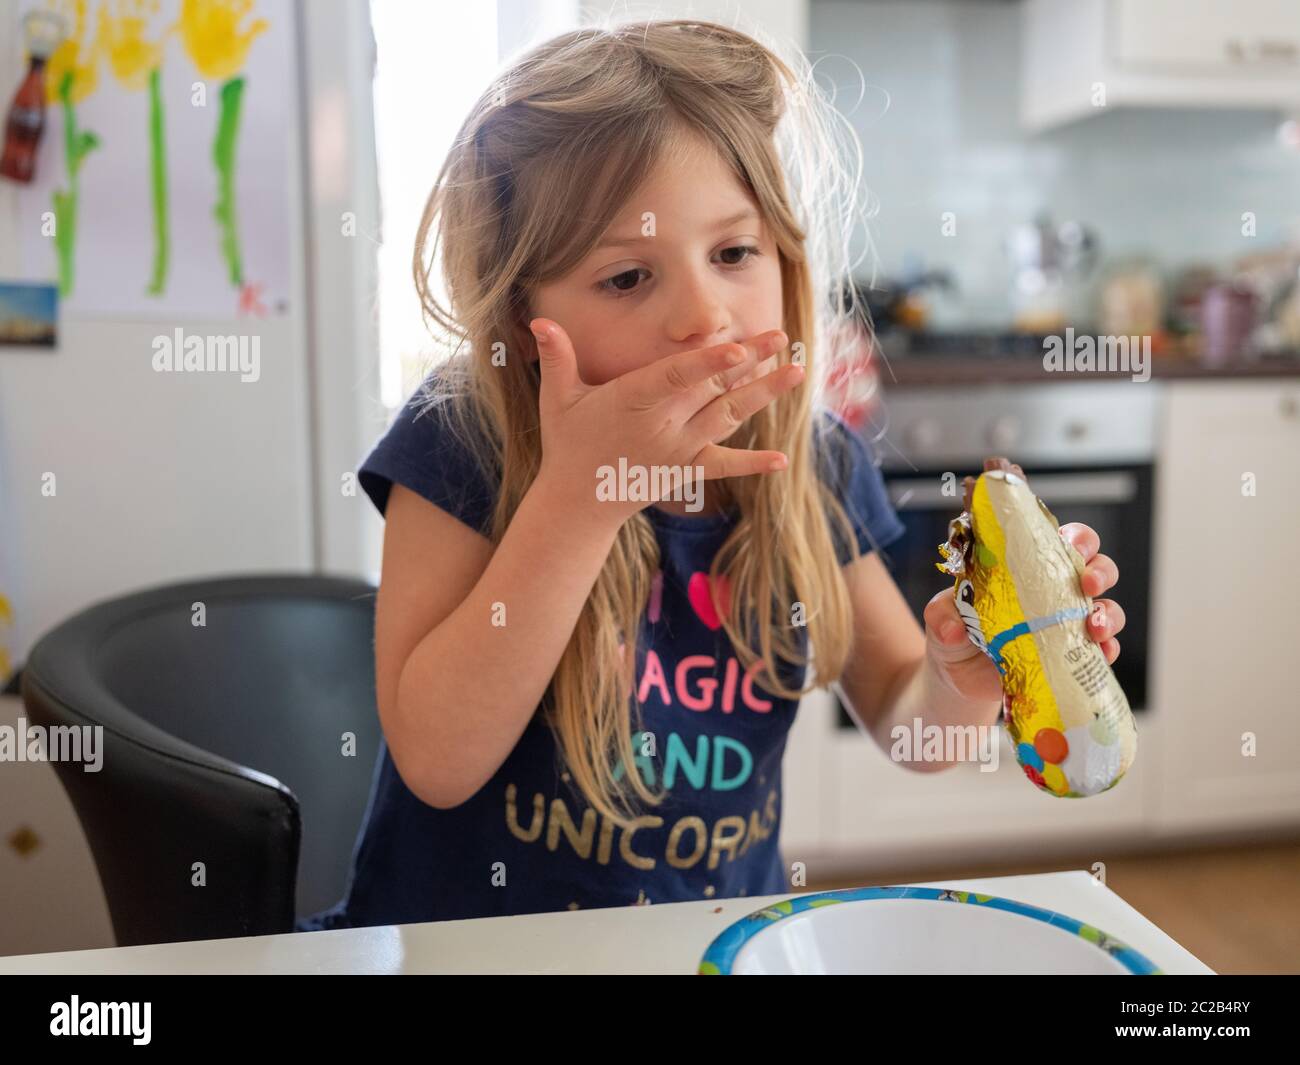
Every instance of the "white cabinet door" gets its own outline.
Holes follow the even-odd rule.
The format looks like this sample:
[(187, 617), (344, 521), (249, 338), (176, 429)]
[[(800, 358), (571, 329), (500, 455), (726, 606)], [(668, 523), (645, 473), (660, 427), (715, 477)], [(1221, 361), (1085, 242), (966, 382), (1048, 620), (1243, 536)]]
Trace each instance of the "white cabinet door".
[(1123, 66), (1172, 68), (1170, 72), (1210, 72), (1217, 68), (1242, 71), (1252, 67), (1275, 70), (1292, 67), (1300, 71), (1300, 5), (1291, 0), (1111, 0), (1109, 34), (1114, 60)]
[(1158, 718), (1163, 777), (1155, 812), (1159, 829), (1196, 829), (1300, 822), (1300, 654), (1297, 650), (1296, 607), (1300, 584), (1300, 380), (1278, 379), (1268, 381), (1171, 383), (1156, 482), (1156, 535), (1152, 624), (1153, 708)]
[(1121, 107), (1291, 109), (1300, 106), (1300, 0), (1022, 0), (1021, 120), (1025, 129), (1036, 132)]
[(1015, 760), (1005, 730), (1001, 730), (999, 759), (996, 770), (970, 762), (937, 772), (922, 774), (895, 763), (867, 736), (855, 731), (837, 731), (831, 740), (831, 756), (826, 766), (834, 783), (834, 802), (830, 812), (831, 830), (822, 842), (832, 854), (849, 856), (867, 867), (987, 860), (990, 855), (1038, 859), (1097, 846), (1099, 859), (1106, 857), (1105, 844), (1130, 844), (1146, 830), (1148, 800), (1160, 765), (1149, 758), (1142, 716), (1138, 715), (1139, 743), (1135, 764), (1117, 786), (1104, 794), (1082, 799), (1063, 799), (1043, 792), (1027, 779)]

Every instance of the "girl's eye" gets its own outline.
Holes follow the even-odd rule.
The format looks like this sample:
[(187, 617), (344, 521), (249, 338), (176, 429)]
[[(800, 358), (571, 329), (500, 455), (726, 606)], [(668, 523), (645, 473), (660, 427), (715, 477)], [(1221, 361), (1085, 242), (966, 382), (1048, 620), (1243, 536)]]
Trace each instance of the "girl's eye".
[(622, 272), (596, 284), (596, 289), (617, 296), (631, 293), (637, 286), (640, 274), (649, 274), (642, 268), (634, 268)]
[(725, 265), (734, 266), (740, 265), (749, 259), (760, 254), (760, 250), (756, 246), (742, 245), (738, 245), (723, 249), (719, 254), (724, 257), (731, 253), (742, 253), (738, 258), (725, 260)]
[[(637, 274), (650, 272), (646, 269), (636, 267), (594, 283), (596, 290), (614, 296), (632, 295), (637, 289)], [(724, 256), (731, 252), (745, 252), (739, 259), (725, 261), (724, 266), (744, 269), (746, 263), (756, 255), (763, 255), (753, 244), (735, 244), (717, 253)]]

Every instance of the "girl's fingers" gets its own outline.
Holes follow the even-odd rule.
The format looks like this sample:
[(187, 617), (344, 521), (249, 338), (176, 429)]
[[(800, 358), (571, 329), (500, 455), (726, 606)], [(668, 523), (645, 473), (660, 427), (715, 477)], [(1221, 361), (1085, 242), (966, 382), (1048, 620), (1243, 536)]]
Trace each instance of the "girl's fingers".
[(742, 361), (728, 366), (723, 372), (706, 377), (687, 391), (684, 400), (687, 416), (692, 417), (719, 396), (725, 394), (773, 354), (783, 349), (787, 341), (785, 334), (777, 329), (749, 339), (740, 345), (746, 356)]
[(715, 397), (726, 392), (731, 385), (749, 371), (757, 361), (784, 346), (785, 336), (778, 329), (738, 343), (726, 343), (684, 352), (658, 361), (628, 375), (632, 380), (636, 404), (647, 407), (681, 398), (687, 403), (691, 414)]
[(1081, 581), (1082, 592), (1086, 595), (1094, 597), (1114, 586), (1118, 581), (1118, 569), (1114, 561), (1107, 555), (1099, 553), (1087, 562)]
[(783, 453), (776, 451), (755, 451), (724, 447), (717, 444), (710, 444), (701, 450), (694, 463), (703, 467), (705, 480), (776, 472), (785, 468), (788, 461)]
[(687, 423), (687, 430), (701, 433), (710, 441), (716, 443), (731, 436), (744, 421), (783, 393), (797, 386), (804, 380), (804, 366), (790, 364), (747, 385), (728, 392), (714, 399)]
[(1093, 640), (1102, 643), (1122, 630), (1126, 622), (1126, 616), (1122, 607), (1112, 599), (1095, 599), (1087, 621), (1087, 631)]
[(1103, 652), (1106, 661), (1108, 665), (1113, 664), (1120, 652), (1120, 647), (1119, 642), (1115, 639), (1111, 638), (1101, 643), (1100, 647)]
[(947, 586), (934, 594), (923, 610), (923, 620), (925, 628), (941, 645), (956, 645), (964, 642), (970, 650), (977, 651), (977, 647), (967, 638), (965, 625), (957, 608), (952, 588)]
[(1077, 549), (1086, 563), (1099, 551), (1100, 539), (1095, 530), (1083, 523), (1073, 522), (1060, 527), (1058, 531), (1064, 539)]

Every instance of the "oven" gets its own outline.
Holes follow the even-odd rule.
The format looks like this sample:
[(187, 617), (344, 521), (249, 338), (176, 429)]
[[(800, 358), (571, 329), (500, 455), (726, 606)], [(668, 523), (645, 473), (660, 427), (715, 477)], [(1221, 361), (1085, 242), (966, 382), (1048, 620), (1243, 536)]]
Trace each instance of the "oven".
[[(1023, 467), (1034, 491), (1063, 524), (1080, 521), (1098, 531), (1102, 551), (1116, 561), (1120, 581), (1102, 597), (1115, 599), (1124, 609), (1127, 623), (1118, 637), (1121, 651), (1112, 668), (1137, 715), (1147, 706), (1156, 438), (1160, 393), (1159, 382), (1109, 381), (965, 388), (901, 387), (886, 394), (883, 405), (859, 432), (872, 443), (891, 500), (907, 532), (883, 551), (882, 558), (921, 625), (923, 608), (936, 592), (953, 583), (934, 567), (941, 559), (937, 546), (948, 539), (948, 522), (961, 511), (961, 478), (981, 473), (985, 456), (1004, 455)], [(840, 727), (856, 727), (841, 704), (837, 714)]]

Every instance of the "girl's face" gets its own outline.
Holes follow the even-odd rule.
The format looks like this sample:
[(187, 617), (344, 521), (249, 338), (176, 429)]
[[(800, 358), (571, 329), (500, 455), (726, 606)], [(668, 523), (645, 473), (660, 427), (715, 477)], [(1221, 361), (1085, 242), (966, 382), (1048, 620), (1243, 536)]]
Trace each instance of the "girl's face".
[[(725, 342), (740, 341), (772, 329), (783, 329), (781, 276), (777, 248), (751, 196), (712, 147), (693, 135), (686, 155), (657, 166), (630, 197), (597, 246), (568, 275), (537, 287), (531, 297), (530, 316), (554, 319), (573, 341), (580, 377), (589, 385), (598, 385), (676, 353)], [(734, 386), (746, 383), (777, 368), (775, 354)]]

